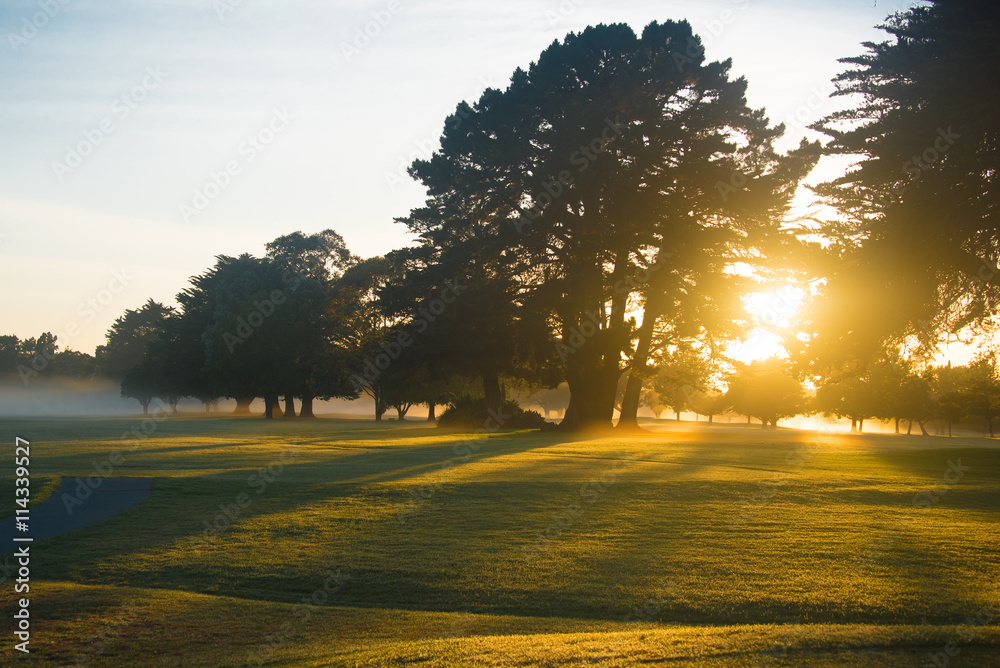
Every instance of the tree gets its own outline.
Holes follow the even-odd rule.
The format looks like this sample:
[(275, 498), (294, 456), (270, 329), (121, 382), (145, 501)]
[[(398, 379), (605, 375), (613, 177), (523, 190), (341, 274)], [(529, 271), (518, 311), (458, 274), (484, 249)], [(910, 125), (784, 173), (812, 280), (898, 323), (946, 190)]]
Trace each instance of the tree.
[(982, 418), (989, 436), (994, 438), (997, 422), (1000, 418), (1000, 377), (998, 377), (997, 358), (995, 354), (989, 354), (980, 356), (969, 365), (967, 392), (967, 401), (968, 413)]
[(912, 422), (916, 419), (925, 435), (924, 422), (932, 416), (935, 410), (927, 381), (915, 373), (911, 367), (912, 363), (897, 356), (876, 356), (860, 366), (847, 365), (836, 373), (817, 378), (818, 386), (814, 402), (815, 409), (825, 415), (849, 418), (852, 423), (850, 431), (862, 433), (865, 419), (895, 420), (896, 433), (899, 433), (899, 419), (907, 419), (910, 423), (907, 433), (912, 429)]
[(169, 317), (177, 313), (174, 309), (150, 299), (139, 308), (128, 310), (113, 323), (106, 335), (106, 344), (97, 347), (96, 356), (102, 375), (119, 380), (123, 379), (131, 369), (140, 363), (149, 343), (161, 333), (164, 321)]
[(937, 415), (947, 423), (949, 437), (951, 437), (953, 424), (961, 422), (970, 412), (968, 389), (968, 367), (953, 367), (950, 362), (945, 366), (936, 367), (928, 373), (928, 380), (932, 387), (938, 409)]
[(30, 380), (44, 373), (48, 376), (86, 380), (93, 378), (97, 372), (96, 358), (89, 354), (68, 349), (60, 351), (57, 342), (57, 337), (50, 332), (45, 332), (40, 335), (22, 340), (13, 335), (0, 336), (0, 378), (16, 373), (23, 383), (27, 384)]
[(858, 432), (860, 423), (862, 431), (864, 419), (874, 416), (871, 402), (868, 396), (869, 385), (864, 377), (852, 376), (834, 381), (829, 381), (817, 388), (816, 395), (813, 402), (814, 408), (826, 416), (833, 416), (851, 419), (851, 433)]
[(291, 396), (301, 389), (305, 375), (311, 372), (303, 356), (314, 342), (315, 328), (320, 319), (317, 304), (323, 303), (324, 289), (317, 281), (296, 275), (269, 259), (244, 255), (237, 258), (220, 257), (216, 267), (214, 316), (202, 334), (206, 349), (206, 367), (211, 382), (228, 396), (262, 396), (265, 400), (265, 418), (270, 419), (280, 396)]
[(911, 372), (903, 375), (896, 387), (888, 389), (895, 392), (892, 396), (892, 417), (896, 418), (896, 433), (899, 433), (898, 419), (906, 419), (908, 423), (907, 435), (911, 432), (914, 420), (918, 422), (923, 435), (927, 435), (924, 422), (934, 417), (939, 411), (938, 404), (932, 394), (930, 381), (926, 378)]
[(348, 269), (336, 283), (337, 299), (343, 306), (347, 325), (344, 338), (337, 343), (348, 362), (351, 382), (357, 392), (367, 394), (375, 403), (375, 420), (379, 422), (389, 406), (384, 387), (385, 381), (384, 372), (401, 353), (407, 339), (392, 338), (393, 318), (386, 315), (378, 300), (379, 293), (382, 288), (399, 277), (399, 266), (384, 257), (378, 256), (363, 260)]
[[(336, 303), (333, 296), (335, 283), (347, 269), (360, 260), (349, 251), (341, 235), (331, 228), (309, 235), (298, 231), (282, 236), (267, 244), (267, 257), (279, 267), (312, 287), (302, 290), (295, 300), (296, 319), (286, 324), (295, 328), (289, 342), (296, 341), (298, 345), (295, 364), (299, 373), (289, 390), (297, 393), (302, 402), (300, 417), (313, 417), (313, 402), (315, 398), (352, 397), (356, 395), (350, 387), (345, 373), (346, 361), (338, 349), (332, 345), (331, 337), (344, 337), (344, 313), (329, 307)], [(285, 393), (285, 417), (295, 417), (292, 394)]]
[(694, 409), (694, 404), (698, 395), (707, 391), (711, 370), (707, 361), (698, 351), (685, 347), (674, 351), (660, 364), (656, 373), (651, 380), (650, 387), (657, 394), (658, 402), (674, 411), (679, 422), (682, 410)]
[(1000, 88), (1000, 43), (994, 38), (1000, 28), (1000, 14), (989, 0), (934, 0), (890, 16), (882, 27), (891, 37), (887, 42), (865, 42), (866, 53), (840, 61), (852, 67), (836, 77), (837, 95), (852, 97), (852, 104), (813, 126), (830, 137), (825, 153), (856, 157), (859, 162), (844, 175), (815, 189), (844, 214), (845, 221), (825, 228), (839, 250), (842, 269), (831, 276), (825, 308), (833, 314), (816, 331), (872, 352), (882, 340), (913, 336), (932, 347), (940, 333), (984, 328), (998, 309), (1000, 226), (995, 213), (1000, 203), (1000, 193), (995, 176), (1000, 159), (1000, 119), (995, 112)]
[(708, 391), (696, 391), (690, 400), (689, 407), (696, 415), (706, 415), (709, 423), (713, 422), (714, 416), (718, 414), (724, 410), (726, 403), (725, 394), (713, 388)]
[(68, 349), (57, 352), (53, 361), (54, 365), (53, 374), (66, 378), (70, 378), (78, 380), (88, 380), (94, 378), (98, 371), (98, 363), (94, 356), (84, 352)]
[[(464, 237), (509, 268), (521, 285), (515, 300), (527, 314), (522, 321), (547, 324), (572, 395), (563, 423), (566, 428), (610, 425), (618, 382), (632, 349), (634, 323), (626, 317), (630, 298), (638, 289), (625, 280), (665, 257), (663, 220), (704, 232), (694, 248), (714, 234), (725, 237), (722, 217), (701, 218), (704, 207), (714, 213), (729, 192), (735, 174), (750, 182), (773, 165), (768, 146), (782, 129), (769, 127), (762, 113), (749, 110), (744, 101), (745, 80), (728, 80), (729, 62), (705, 63), (701, 46), (686, 22), (647, 25), (640, 39), (627, 25), (594, 26), (551, 45), (527, 71), (516, 70), (506, 91), (487, 90), (474, 107), (463, 102), (447, 121), (439, 150), (430, 160), (416, 160), (409, 172), (428, 188), (430, 215), (420, 215), (411, 228), (429, 245)], [(704, 202), (690, 224), (675, 219), (692, 202)], [(701, 257), (676, 259), (702, 267)], [(673, 185), (686, 178), (693, 185), (683, 189)], [(751, 144), (742, 161), (739, 145)], [(749, 209), (753, 198), (736, 196)], [(746, 217), (745, 224), (755, 227), (757, 219)]]
[(22, 364), (22, 347), (19, 337), (12, 335), (4, 335), (0, 337), (0, 378), (14, 375), (17, 372), (18, 366)]
[(143, 359), (140, 363), (130, 368), (121, 382), (120, 393), (123, 398), (131, 398), (136, 400), (140, 403), (144, 415), (148, 415), (149, 403), (160, 394), (162, 386), (161, 381), (161, 369), (151, 360)]
[(307, 276), (327, 284), (332, 283), (348, 268), (356, 263), (361, 259), (351, 253), (341, 235), (331, 228), (321, 232), (307, 235), (300, 231), (281, 236), (266, 245), (267, 256), (273, 260), (280, 266), (290, 270), (300, 276)]
[(802, 411), (805, 405), (805, 398), (801, 383), (789, 372), (787, 362), (779, 357), (739, 365), (734, 375), (730, 379), (725, 401), (737, 412), (761, 420), (763, 428), (777, 428), (777, 424), (780, 419), (793, 416)]

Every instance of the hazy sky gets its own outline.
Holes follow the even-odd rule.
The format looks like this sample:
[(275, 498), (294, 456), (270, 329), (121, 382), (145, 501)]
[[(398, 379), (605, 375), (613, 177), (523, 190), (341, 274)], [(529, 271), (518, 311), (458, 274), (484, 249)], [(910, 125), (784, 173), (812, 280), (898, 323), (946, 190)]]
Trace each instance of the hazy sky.
[(551, 41), (596, 23), (626, 22), (638, 32), (651, 20), (688, 19), (706, 43), (710, 59), (732, 58), (734, 73), (748, 77), (750, 104), (789, 124), (789, 146), (808, 132), (803, 127), (834, 109), (829, 81), (842, 67), (835, 59), (861, 53), (861, 41), (885, 39), (874, 26), (910, 2), (739, 0), (660, 2), (595, 0), (464, 2), (400, 0), (368, 2), (304, 2), (269, 0), (177, 0), (167, 1), (5, 0), (0, 9), (0, 244), (0, 331), (25, 337), (51, 330), (62, 346), (92, 352), (116, 317), (150, 297), (170, 304), (192, 275), (206, 270), (218, 254), (263, 253), (263, 243), (291, 231), (339, 230), (355, 253), (368, 257), (407, 244), (404, 228), (392, 221), (423, 201), (423, 190), (405, 176), (405, 165), (435, 148), (446, 117), (460, 100), (474, 100), (486, 86), (504, 87), (515, 67), (527, 67)]

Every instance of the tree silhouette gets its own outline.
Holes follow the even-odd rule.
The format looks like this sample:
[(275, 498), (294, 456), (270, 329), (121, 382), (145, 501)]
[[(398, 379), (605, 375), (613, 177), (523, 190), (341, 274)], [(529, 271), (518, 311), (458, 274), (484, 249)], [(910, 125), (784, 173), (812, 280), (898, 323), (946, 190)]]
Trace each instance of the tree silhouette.
[(119, 380), (123, 379), (131, 369), (140, 363), (149, 343), (160, 335), (165, 319), (177, 313), (174, 309), (149, 299), (140, 308), (128, 310), (114, 322), (107, 332), (105, 344), (97, 347), (96, 356), (102, 374), (111, 378)]
[[(428, 188), (430, 214), (407, 223), (426, 240), (464, 238), (491, 252), (520, 279), (519, 303), (539, 321), (549, 321), (571, 396), (563, 427), (610, 426), (619, 379), (632, 352), (634, 325), (625, 315), (638, 286), (627, 281), (670, 253), (666, 245), (668, 223), (701, 236), (690, 247), (717, 251), (725, 245), (723, 219), (701, 215), (722, 208), (718, 203), (730, 195), (747, 211), (767, 208), (755, 187), (744, 197), (733, 185), (759, 176), (749, 162), (751, 153), (764, 171), (773, 167), (768, 147), (781, 130), (769, 127), (762, 113), (749, 110), (744, 102), (745, 81), (728, 79), (729, 62), (707, 63), (687, 22), (647, 25), (640, 39), (627, 25), (599, 25), (552, 44), (527, 71), (516, 70), (506, 91), (487, 90), (474, 107), (463, 102), (446, 124), (440, 151), (428, 160), (417, 160), (409, 171)], [(705, 267), (703, 255), (676, 258), (683, 267)], [(697, 203), (695, 223), (679, 220), (679, 212)], [(745, 140), (752, 145), (742, 162), (738, 146)], [(756, 222), (748, 215), (742, 222), (752, 228)], [(787, 174), (773, 178), (787, 186)], [(650, 317), (650, 328), (660, 315)]]
[(777, 424), (780, 419), (793, 416), (802, 411), (805, 405), (805, 399), (802, 385), (788, 370), (788, 361), (778, 358), (738, 365), (736, 373), (729, 379), (729, 388), (726, 394), (726, 401), (737, 412), (761, 420), (763, 428), (777, 428)]
[(875, 352), (876, 340), (913, 334), (932, 346), (938, 333), (985, 325), (998, 306), (1000, 227), (995, 213), (1000, 203), (1000, 193), (995, 176), (1000, 159), (1000, 119), (995, 112), (1000, 99), (1000, 45), (994, 37), (1000, 29), (1000, 14), (989, 0), (932, 0), (890, 17), (882, 27), (892, 39), (880, 43), (866, 42), (864, 55), (842, 59), (850, 68), (836, 78), (837, 95), (852, 96), (853, 105), (813, 125), (832, 139), (824, 149), (830, 154), (856, 157), (860, 161), (844, 175), (816, 189), (846, 216), (846, 220), (825, 230), (837, 243), (842, 269), (832, 273), (826, 309), (837, 312), (810, 329), (832, 340), (861, 339), (865, 354)]

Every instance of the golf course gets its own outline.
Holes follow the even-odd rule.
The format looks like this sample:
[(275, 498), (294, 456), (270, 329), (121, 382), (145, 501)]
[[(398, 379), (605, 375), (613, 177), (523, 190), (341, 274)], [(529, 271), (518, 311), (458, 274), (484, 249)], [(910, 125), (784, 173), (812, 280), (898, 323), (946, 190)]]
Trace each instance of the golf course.
[[(663, 664), (681, 666), (999, 666), (1000, 454), (996, 441), (975, 436), (940, 437), (869, 435), (652, 420), (639, 435), (451, 431), (425, 423), (326, 418), (286, 421), (183, 414), (179, 417), (3, 419), (4, 432), (30, 441), (32, 504), (53, 493), (64, 506), (76, 497), (54, 491), (66, 477), (83, 480), (77, 498), (99, 493), (104, 479), (152, 478), (150, 497), (113, 518), (30, 545), (31, 653), (17, 655), (18, 664), (121, 666), (554, 666)], [(17, 603), (13, 552), (2, 556), (4, 618), (12, 619)], [(4, 517), (15, 514), (13, 466), (2, 478)], [(9, 666), (15, 653), (9, 640), (2, 651)]]

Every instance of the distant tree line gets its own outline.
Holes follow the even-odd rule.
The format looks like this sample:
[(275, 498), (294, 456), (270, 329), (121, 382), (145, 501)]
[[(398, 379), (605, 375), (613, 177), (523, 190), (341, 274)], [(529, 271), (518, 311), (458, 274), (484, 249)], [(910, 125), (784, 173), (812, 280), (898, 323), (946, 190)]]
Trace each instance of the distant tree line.
[(0, 335), (0, 378), (9, 380), (16, 379), (25, 384), (42, 375), (84, 380), (95, 377), (98, 373), (98, 364), (93, 355), (73, 350), (59, 350), (56, 337), (50, 332), (45, 332), (36, 337), (21, 339), (14, 335)]
[(748, 363), (733, 362), (728, 372), (721, 375), (690, 355), (680, 355), (662, 365), (643, 396), (643, 402), (658, 416), (669, 407), (680, 420), (680, 412), (686, 411), (712, 418), (718, 414), (734, 413), (757, 419), (763, 427), (777, 427), (778, 420), (801, 415), (818, 415), (850, 419), (852, 432), (862, 433), (866, 419), (893, 423), (895, 433), (901, 433), (901, 422), (909, 435), (915, 423), (923, 435), (929, 434), (926, 425), (931, 422), (950, 436), (954, 425), (963, 424), (966, 428), (979, 429), (993, 437), (1000, 422), (1000, 377), (996, 354), (982, 354), (966, 366), (928, 365), (918, 371), (912, 363), (898, 358), (872, 364), (866, 374), (822, 379), (817, 387), (806, 389), (790, 359), (774, 358)]

